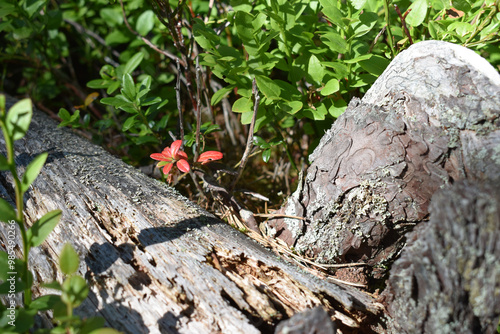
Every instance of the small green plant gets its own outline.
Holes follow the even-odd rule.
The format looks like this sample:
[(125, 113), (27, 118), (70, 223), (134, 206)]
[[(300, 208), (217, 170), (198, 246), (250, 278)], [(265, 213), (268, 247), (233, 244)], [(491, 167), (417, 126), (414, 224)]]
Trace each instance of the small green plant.
[[(78, 268), (79, 262), (77, 254), (70, 245), (66, 245), (61, 252), (60, 261), (60, 270), (68, 276), (62, 285), (51, 283), (46, 286), (62, 291), (61, 295), (44, 295), (32, 300), (32, 294), (33, 276), (28, 267), (29, 252), (34, 247), (41, 245), (58, 223), (61, 216), (61, 210), (55, 210), (47, 213), (39, 219), (29, 228), (25, 228), (23, 197), (40, 172), (47, 158), (47, 153), (43, 153), (34, 158), (27, 166), (24, 174), (20, 176), (17, 171), (14, 152), (14, 141), (22, 139), (28, 130), (32, 116), (32, 105), (29, 99), (22, 100), (13, 105), (7, 113), (5, 106), (7, 101), (4, 95), (0, 95), (0, 125), (6, 144), (7, 158), (0, 153), (0, 171), (10, 171), (14, 180), (15, 202), (16, 208), (0, 197), (0, 220), (7, 225), (7, 234), (6, 251), (0, 251), (0, 293), (7, 305), (0, 303), (0, 330), (4, 333), (27, 333), (34, 325), (35, 315), (41, 311), (54, 310), (54, 320), (59, 326), (52, 329), (40, 329), (36, 333), (106, 333), (98, 331), (104, 324), (102, 319), (93, 318), (85, 320), (73, 316), (73, 309), (77, 306), (86, 298), (88, 291), (85, 280), (81, 277), (74, 274)], [(23, 248), (23, 258), (19, 259), (14, 255), (18, 231), (21, 235)], [(17, 293), (23, 293), (23, 305), (17, 305)]]

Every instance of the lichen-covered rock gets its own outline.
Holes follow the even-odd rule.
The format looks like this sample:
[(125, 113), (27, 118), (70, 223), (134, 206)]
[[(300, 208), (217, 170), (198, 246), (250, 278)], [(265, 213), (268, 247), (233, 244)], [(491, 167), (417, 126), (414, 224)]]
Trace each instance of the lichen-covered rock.
[[(468, 49), (445, 42), (430, 41), (416, 44), (397, 56), (361, 101), (355, 98), (326, 134), (310, 158), (311, 164), (297, 191), (289, 198), (282, 211), (288, 215), (304, 217), (304, 221), (291, 218), (271, 220), (267, 225), (269, 234), (282, 239), (296, 250), (325, 263), (366, 262), (368, 266), (358, 268), (358, 275), (352, 275), (352, 268), (348, 269), (351, 276), (371, 277), (382, 278), (405, 243), (405, 234), (417, 224), (427, 218), (430, 200), (435, 191), (441, 187), (460, 179), (480, 180), (498, 178), (500, 173), (500, 76), (485, 60)], [(339, 269), (338, 274), (343, 277), (343, 271)]]
[(401, 256), (393, 265), (387, 287), (383, 294), (391, 320), (389, 324), (393, 333), (495, 333), (500, 315), (500, 183), (477, 185), (467, 182), (461, 182), (448, 189), (438, 192), (434, 195), (430, 209), (431, 218), (429, 222), (420, 224), (415, 230), (408, 235), (409, 242), (403, 251)]

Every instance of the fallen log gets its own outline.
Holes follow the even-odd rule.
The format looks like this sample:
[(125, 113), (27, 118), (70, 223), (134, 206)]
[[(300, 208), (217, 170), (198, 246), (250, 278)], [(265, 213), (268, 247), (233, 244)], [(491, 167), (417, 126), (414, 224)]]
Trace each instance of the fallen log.
[[(62, 220), (45, 242), (30, 253), (30, 266), (35, 278), (35, 296), (54, 292), (40, 287), (41, 282), (62, 281), (62, 276), (56, 265), (61, 248), (67, 241), (73, 245), (82, 260), (78, 273), (86, 278), (90, 288), (90, 295), (75, 312), (84, 317), (98, 315), (104, 317), (108, 326), (127, 333), (255, 333), (272, 331), (279, 321), (305, 309), (322, 306), (336, 322), (337, 327), (366, 327), (363, 322), (379, 313), (381, 308), (370, 295), (349, 286), (322, 280), (278, 258), (274, 253), (190, 202), (166, 185), (145, 175), (67, 129), (56, 128), (56, 123), (40, 112), (35, 111), (28, 135), (15, 143), (16, 159), (20, 175), (34, 157), (43, 152), (49, 152), (47, 163), (25, 197), (25, 215), (28, 226), (48, 211), (62, 209)], [(13, 179), (3, 171), (0, 175), (0, 195), (13, 203)], [(6, 244), (6, 224), (0, 224), (0, 240)], [(50, 325), (50, 315), (46, 315), (45, 325)], [(4, 147), (3, 136), (0, 140), (0, 152)], [(22, 247), (18, 239), (18, 257)]]

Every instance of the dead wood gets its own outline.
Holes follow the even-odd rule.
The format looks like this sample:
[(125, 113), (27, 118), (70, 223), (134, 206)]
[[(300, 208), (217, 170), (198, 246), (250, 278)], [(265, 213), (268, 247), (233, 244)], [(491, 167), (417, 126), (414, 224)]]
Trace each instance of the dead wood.
[[(272, 332), (279, 321), (308, 308), (323, 306), (335, 320), (337, 325), (345, 328), (364, 327), (364, 321), (380, 312), (380, 307), (371, 296), (354, 288), (321, 280), (278, 258), (275, 254), (182, 197), (173, 189), (143, 174), (67, 129), (56, 129), (56, 123), (36, 110), (27, 137), (16, 142), (16, 159), (20, 175), (35, 156), (45, 151), (49, 152), (47, 163), (25, 197), (26, 219), (29, 225), (49, 210), (62, 209), (62, 220), (45, 243), (30, 252), (30, 265), (35, 278), (35, 295), (54, 293), (40, 287), (39, 283), (63, 279), (56, 265), (63, 243), (70, 242), (76, 249), (82, 261), (78, 272), (85, 277), (90, 286), (90, 295), (76, 311), (81, 316), (103, 316), (109, 326), (128, 333), (249, 333)], [(3, 171), (0, 175), (0, 195), (13, 203), (13, 183), (10, 175)], [(0, 240), (6, 241), (5, 225), (0, 223)], [(22, 248), (20, 243), (17, 248), (19, 257)], [(5, 146), (0, 139), (0, 150)]]
[(336, 270), (340, 278), (361, 282), (371, 278), (383, 278), (405, 244), (405, 234), (417, 224), (427, 219), (430, 200), (435, 191), (458, 180), (465, 179), (477, 181), (498, 179), (500, 175), (500, 157), (498, 149), (500, 142), (500, 77), (493, 67), (471, 50), (447, 42), (429, 41), (416, 44), (399, 54), (361, 100), (355, 99), (327, 132), (310, 158), (311, 164), (297, 190), (289, 199), (281, 213), (306, 219), (276, 219), (268, 224), (268, 233), (283, 240), (294, 249), (323, 263), (365, 262), (367, 266)]
[(388, 325), (394, 333), (495, 333), (500, 317), (500, 183), (476, 184), (461, 181), (449, 188), (438, 192), (433, 196), (430, 208), (430, 221), (421, 224), (408, 235), (408, 243), (399, 259), (393, 265), (387, 288), (383, 294), (391, 319)]

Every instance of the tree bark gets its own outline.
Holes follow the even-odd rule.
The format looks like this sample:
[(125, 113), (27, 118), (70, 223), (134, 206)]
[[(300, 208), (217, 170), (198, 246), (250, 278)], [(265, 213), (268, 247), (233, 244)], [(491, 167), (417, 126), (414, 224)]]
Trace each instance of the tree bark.
[(387, 287), (383, 294), (390, 315), (389, 328), (395, 333), (486, 333), (495, 334), (500, 318), (500, 233), (500, 183), (478, 184), (461, 181), (448, 189), (439, 191), (433, 196), (430, 208), (430, 221), (421, 224), (407, 236), (409, 241), (401, 256), (393, 265)]
[[(56, 129), (56, 123), (36, 110), (27, 137), (16, 142), (15, 151), (20, 175), (35, 156), (45, 151), (49, 152), (47, 163), (25, 197), (25, 215), (28, 226), (50, 210), (62, 209), (62, 220), (45, 242), (30, 253), (30, 266), (35, 278), (35, 296), (54, 292), (40, 287), (40, 282), (62, 281), (61, 272), (57, 269), (58, 255), (64, 243), (69, 242), (76, 248), (81, 260), (79, 273), (85, 277), (90, 286), (90, 295), (76, 311), (81, 316), (103, 316), (109, 326), (127, 333), (249, 333), (271, 332), (279, 321), (305, 309), (321, 306), (326, 309), (339, 328), (367, 327), (364, 322), (382, 311), (372, 296), (350, 287), (320, 279), (278, 258), (275, 254), (202, 209), (191, 203), (165, 184), (148, 177), (66, 129)], [(0, 195), (13, 203), (13, 183), (10, 175), (3, 171), (0, 175)], [(6, 243), (6, 224), (0, 224), (0, 240)], [(2, 136), (0, 150), (5, 149)], [(22, 248), (19, 240), (19, 257)]]
[(417, 224), (427, 219), (430, 200), (435, 191), (462, 179), (477, 181), (500, 179), (500, 76), (492, 66), (471, 50), (447, 42), (428, 41), (415, 44), (395, 58), (362, 99), (354, 99), (325, 135), (310, 158), (311, 164), (297, 191), (290, 197), (282, 210), (284, 214), (306, 218), (301, 220), (291, 218), (277, 219), (268, 224), (268, 233), (283, 240), (299, 252), (324, 263), (338, 263), (361, 262), (367, 266), (341, 269), (335, 273), (342, 279), (360, 282), (386, 277), (388, 269), (405, 244), (405, 235)]

